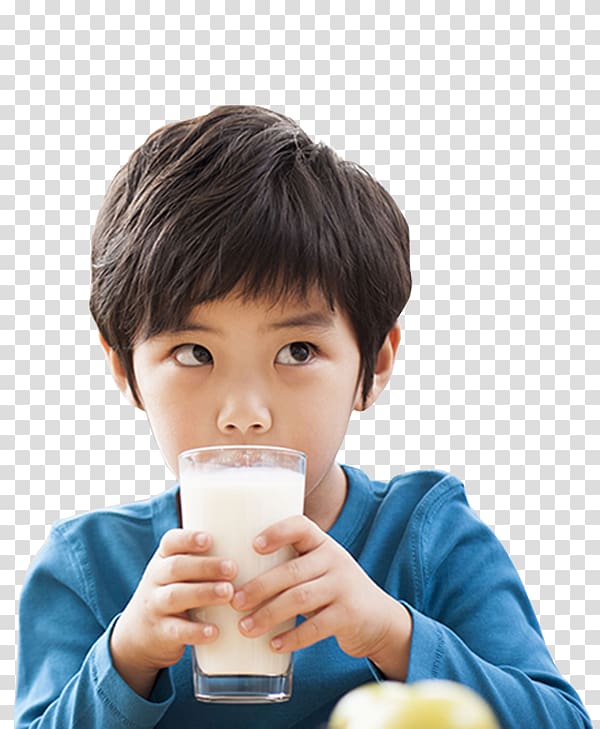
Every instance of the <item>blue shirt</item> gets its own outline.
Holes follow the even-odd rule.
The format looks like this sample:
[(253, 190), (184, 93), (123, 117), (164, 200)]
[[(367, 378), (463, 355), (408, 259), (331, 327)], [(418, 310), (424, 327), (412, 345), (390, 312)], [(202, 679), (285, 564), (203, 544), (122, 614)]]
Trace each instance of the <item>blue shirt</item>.
[[(283, 704), (230, 706), (197, 702), (192, 692), (190, 648), (176, 665), (161, 671), (149, 701), (139, 696), (123, 681), (113, 666), (108, 645), (112, 627), (131, 597), (164, 532), (178, 526), (177, 486), (150, 500), (79, 516), (57, 523), (27, 574), (20, 601), (20, 636), (15, 729), (148, 729), (152, 727), (182, 729), (313, 729), (324, 727), (338, 698), (360, 684), (384, 678), (368, 660), (348, 657), (332, 637), (295, 653), (292, 700)], [(408, 607), (412, 617), (413, 629), (407, 683), (430, 678), (451, 679), (471, 687), (490, 703), (504, 729), (592, 729), (576, 691), (561, 677), (545, 645), (536, 617), (517, 572), (500, 542), (469, 507), (462, 484), (454, 476), (433, 470), (398, 475), (388, 483), (373, 482), (360, 470), (344, 467), (349, 487), (346, 501), (329, 534), (348, 550), (377, 584)]]

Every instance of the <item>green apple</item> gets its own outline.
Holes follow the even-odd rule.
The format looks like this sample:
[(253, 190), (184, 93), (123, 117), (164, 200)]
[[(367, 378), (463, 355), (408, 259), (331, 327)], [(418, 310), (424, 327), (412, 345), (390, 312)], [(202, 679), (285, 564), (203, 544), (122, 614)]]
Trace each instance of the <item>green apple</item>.
[(329, 722), (328, 729), (377, 729), (389, 729), (401, 708), (407, 705), (410, 689), (401, 683), (389, 681), (378, 683), (370, 683), (360, 686), (343, 696), (335, 707)]
[(476, 693), (461, 684), (444, 680), (427, 680), (408, 685), (390, 681), (366, 684), (355, 689), (340, 699), (331, 716), (328, 729), (499, 729), (499, 724), (487, 703)]

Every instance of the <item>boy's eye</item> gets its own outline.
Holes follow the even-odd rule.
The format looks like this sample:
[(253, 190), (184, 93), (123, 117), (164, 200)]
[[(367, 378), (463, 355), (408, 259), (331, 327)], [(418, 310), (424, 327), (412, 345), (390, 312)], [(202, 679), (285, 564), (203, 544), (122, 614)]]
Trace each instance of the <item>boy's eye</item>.
[(175, 359), (181, 364), (185, 366), (191, 366), (206, 365), (212, 363), (212, 356), (206, 348), (200, 345), (188, 344), (178, 346), (174, 353)]
[(307, 342), (293, 342), (283, 347), (277, 354), (276, 362), (280, 364), (293, 365), (303, 364), (312, 360), (314, 356), (315, 348)]

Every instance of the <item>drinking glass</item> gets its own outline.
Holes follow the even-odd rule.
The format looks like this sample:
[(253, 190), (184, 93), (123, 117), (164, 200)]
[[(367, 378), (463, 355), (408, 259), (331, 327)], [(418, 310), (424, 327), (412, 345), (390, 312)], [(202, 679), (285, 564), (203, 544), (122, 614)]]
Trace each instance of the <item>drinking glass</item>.
[[(285, 448), (254, 446), (224, 446), (186, 450), (179, 455), (179, 468), (182, 527), (211, 533), (213, 541), (210, 555), (233, 559), (239, 567), (233, 586), (239, 587), (249, 580), (295, 556), (293, 547), (285, 547), (272, 554), (260, 555), (252, 548), (253, 540), (263, 529), (284, 518), (303, 513), (306, 457), (303, 453)], [(292, 619), (261, 636), (253, 639), (243, 635), (237, 625), (244, 615), (227, 604), (201, 608), (191, 611), (192, 618), (216, 624), (219, 628), (219, 636), (214, 643), (192, 647), (195, 698), (202, 701), (230, 703), (261, 703), (286, 701), (290, 698), (292, 687), (293, 655), (274, 653), (269, 644), (273, 636), (293, 628), (296, 619)]]

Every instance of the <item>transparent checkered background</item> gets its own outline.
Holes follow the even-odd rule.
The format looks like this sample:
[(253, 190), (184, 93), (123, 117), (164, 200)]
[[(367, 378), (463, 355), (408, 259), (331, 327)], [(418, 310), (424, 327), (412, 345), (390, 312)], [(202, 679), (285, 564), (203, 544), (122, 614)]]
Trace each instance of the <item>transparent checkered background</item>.
[(333, 1), (246, 2), (3, 0), (0, 21), (1, 246), (0, 251), (1, 455), (0, 726), (9, 726), (14, 698), (16, 615), (24, 574), (57, 518), (157, 494), (173, 483), (142, 414), (124, 403), (110, 378), (88, 309), (90, 234), (108, 182), (147, 136), (164, 123), (205, 113), (217, 105), (247, 103), (269, 106), (294, 118), (312, 136), (366, 167), (391, 191), (410, 223), (415, 290), (402, 319), (403, 339), (391, 385), (374, 408), (352, 420), (340, 458), (383, 480), (400, 471), (431, 467), (450, 470), (464, 480), (472, 504), (507, 547), (525, 583), (558, 666), (573, 683), (600, 728), (600, 499), (598, 485), (600, 317), (599, 109), (600, 5), (596, 0), (465, 2), (451, 2)]

